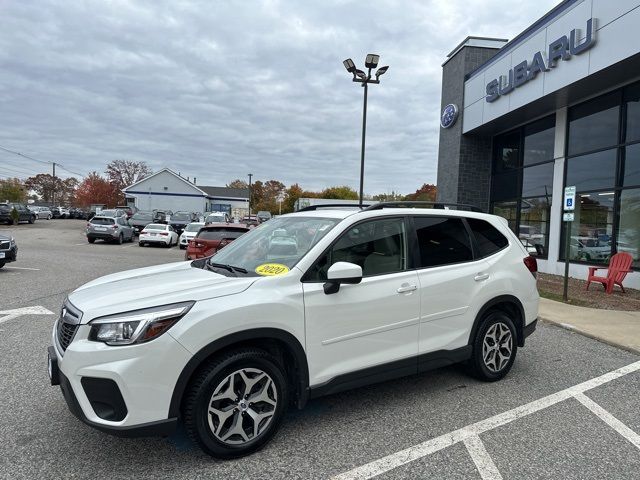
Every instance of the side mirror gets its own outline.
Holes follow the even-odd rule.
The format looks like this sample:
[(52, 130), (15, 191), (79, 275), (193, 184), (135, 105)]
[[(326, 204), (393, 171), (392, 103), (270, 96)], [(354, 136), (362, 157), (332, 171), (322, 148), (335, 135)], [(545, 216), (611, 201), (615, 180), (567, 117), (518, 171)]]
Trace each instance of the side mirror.
[(357, 284), (361, 282), (362, 278), (362, 268), (358, 265), (347, 262), (336, 262), (328, 270), (327, 275), (328, 281), (323, 285), (325, 294), (333, 294), (338, 292), (341, 284)]

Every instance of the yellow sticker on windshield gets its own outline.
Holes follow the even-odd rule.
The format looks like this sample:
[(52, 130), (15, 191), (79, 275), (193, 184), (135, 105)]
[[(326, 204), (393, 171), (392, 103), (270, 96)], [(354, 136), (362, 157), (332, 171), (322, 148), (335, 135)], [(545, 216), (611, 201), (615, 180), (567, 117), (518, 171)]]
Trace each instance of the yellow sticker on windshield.
[(289, 272), (289, 268), (285, 265), (276, 263), (267, 263), (258, 266), (255, 270), (257, 274), (265, 276), (272, 276), (283, 275)]

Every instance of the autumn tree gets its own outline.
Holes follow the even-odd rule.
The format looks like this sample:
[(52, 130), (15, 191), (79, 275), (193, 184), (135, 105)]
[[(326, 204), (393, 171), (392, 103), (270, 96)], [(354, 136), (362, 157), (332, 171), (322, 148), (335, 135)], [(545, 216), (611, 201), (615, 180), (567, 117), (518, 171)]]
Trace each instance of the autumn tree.
[(115, 189), (118, 193), (118, 202), (124, 199), (124, 195), (121, 191), (126, 187), (135, 183), (152, 174), (151, 168), (144, 161), (114, 160), (108, 164), (105, 172), (108, 181), (114, 185)]
[(248, 183), (245, 181), (238, 179), (236, 179), (226, 185), (227, 188), (229, 188), (248, 189)]
[(436, 185), (430, 184), (425, 184), (414, 193), (406, 195), (404, 198), (405, 201), (426, 201), (435, 202), (437, 194), (437, 189)]
[(284, 192), (284, 199), (282, 205), (282, 213), (290, 213), (294, 211), (295, 203), (299, 198), (304, 198), (304, 190), (296, 183), (287, 188)]
[(8, 178), (4, 180), (0, 180), (0, 202), (24, 202), (26, 199), (27, 190), (21, 180), (17, 178)]
[(26, 188), (34, 191), (43, 202), (52, 202), (54, 199), (54, 193), (57, 200), (57, 193), (63, 191), (63, 185), (62, 181), (59, 177), (55, 177), (50, 174), (40, 174), (27, 178), (24, 183)]
[(337, 186), (329, 187), (323, 190), (320, 195), (320, 198), (327, 199), (355, 200), (359, 200), (359, 195), (355, 190), (350, 187), (345, 185), (346, 186)]
[(122, 195), (119, 189), (111, 182), (94, 171), (89, 174), (79, 185), (76, 191), (76, 202), (79, 206), (86, 207), (92, 204), (101, 204), (109, 206), (114, 206), (118, 204)]
[(259, 195), (259, 201), (256, 201), (256, 195), (253, 196), (255, 204), (252, 201), (252, 209), (255, 211), (268, 211), (273, 214), (277, 214), (279, 210), (278, 203), (278, 198), (284, 194), (286, 187), (282, 182), (272, 179), (264, 183), (260, 182), (259, 187), (256, 191)]

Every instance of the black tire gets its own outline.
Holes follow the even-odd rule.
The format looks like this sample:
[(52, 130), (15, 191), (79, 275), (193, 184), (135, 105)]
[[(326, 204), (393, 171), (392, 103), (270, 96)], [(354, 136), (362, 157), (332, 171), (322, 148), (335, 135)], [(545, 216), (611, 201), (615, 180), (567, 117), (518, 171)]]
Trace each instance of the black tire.
[(28, 222), (30, 224), (36, 223), (35, 222), (35, 216), (30, 216)]
[(4, 267), (5, 266), (5, 262), (0, 262), (0, 269)]
[(97, 239), (90, 237), (87, 238), (89, 243), (91, 244), (95, 243), (95, 240)]
[[(191, 440), (200, 447), (206, 453), (216, 458), (225, 459), (236, 458), (248, 455), (262, 448), (276, 433), (282, 421), (288, 405), (288, 387), (283, 368), (273, 356), (262, 350), (249, 348), (229, 352), (213, 360), (198, 372), (190, 383), (183, 400), (183, 416), (185, 428)], [(215, 437), (209, 426), (209, 414), (208, 409), (211, 398), (217, 386), (233, 373), (243, 369), (258, 369), (268, 375), (273, 382), (273, 387), (277, 395), (277, 401), (270, 421), (257, 436), (241, 444), (233, 445), (227, 444)]]
[(140, 247), (144, 247), (146, 245), (142, 242), (138, 242), (138, 244)]
[(122, 233), (120, 233), (118, 238), (117, 243), (120, 245), (122, 245), (124, 241), (124, 237)]
[(47, 217), (47, 220), (51, 220), (52, 218), (51, 214), (50, 216), (49, 214)]
[[(517, 352), (517, 332), (513, 321), (505, 312), (495, 310), (487, 313), (482, 320), (472, 344), (473, 347), (472, 356), (469, 362), (469, 369), (471, 374), (475, 377), (481, 380), (490, 382), (502, 379), (511, 369), (515, 360)], [(499, 344), (491, 361), (491, 355), (489, 355), (490, 362), (485, 361), (483, 353), (483, 349), (486, 335), (495, 325), (497, 330), (505, 327), (509, 330), (511, 338), (511, 344), (510, 355), (507, 362), (502, 365), (496, 365), (496, 362), (503, 362), (507, 352), (507, 344)], [(488, 344), (492, 340), (488, 337)]]

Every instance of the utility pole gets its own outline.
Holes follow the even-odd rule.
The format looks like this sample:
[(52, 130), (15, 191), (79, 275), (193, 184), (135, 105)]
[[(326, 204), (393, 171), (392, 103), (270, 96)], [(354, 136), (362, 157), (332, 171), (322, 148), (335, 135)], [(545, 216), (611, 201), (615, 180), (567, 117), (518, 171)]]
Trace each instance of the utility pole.
[(52, 198), (52, 207), (55, 206), (55, 199), (56, 181), (56, 170), (55, 172), (56, 167), (56, 163), (54, 161), (52, 165), (53, 171), (53, 179)]
[(251, 174), (248, 174), (249, 180), (249, 216), (251, 215), (251, 211), (252, 189), (252, 178), (253, 174), (249, 173)]

